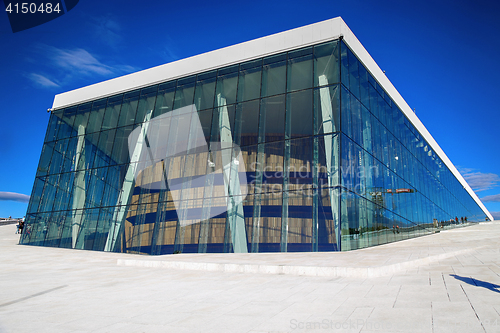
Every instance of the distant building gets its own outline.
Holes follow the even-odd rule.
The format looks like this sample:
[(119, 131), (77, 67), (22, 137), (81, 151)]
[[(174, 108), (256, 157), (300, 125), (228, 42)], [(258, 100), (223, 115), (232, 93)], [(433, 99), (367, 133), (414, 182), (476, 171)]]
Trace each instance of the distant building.
[(340, 17), (173, 62), (55, 96), (45, 140), (27, 214), (22, 244), (148, 254), (163, 254), (183, 252), (270, 252), (351, 250), (428, 234), (440, 225), (448, 225), (456, 218), (467, 217), (467, 221), (484, 221), (490, 214), (423, 125)]

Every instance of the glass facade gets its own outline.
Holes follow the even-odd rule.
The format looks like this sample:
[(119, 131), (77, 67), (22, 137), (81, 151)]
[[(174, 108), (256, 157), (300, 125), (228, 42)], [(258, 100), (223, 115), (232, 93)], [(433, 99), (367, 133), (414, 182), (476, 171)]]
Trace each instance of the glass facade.
[(53, 111), (50, 118), (28, 209), (21, 244), (158, 255), (174, 253), (332, 251), (357, 249), (429, 234), (439, 227), (450, 227), (484, 220), (485, 214), (409, 120), (344, 42), (339, 39), (217, 69)]

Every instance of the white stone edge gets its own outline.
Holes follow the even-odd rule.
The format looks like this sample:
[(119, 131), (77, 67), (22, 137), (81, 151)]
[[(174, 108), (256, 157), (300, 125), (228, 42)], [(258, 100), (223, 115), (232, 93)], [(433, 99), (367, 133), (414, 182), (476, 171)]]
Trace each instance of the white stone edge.
[(117, 259), (117, 266), (156, 268), (184, 270), (241, 273), (306, 276), (360, 278), (371, 278), (388, 276), (411, 269), (415, 269), (421, 266), (427, 266), (436, 262), (460, 255), (464, 255), (484, 247), (484, 246), (468, 249), (435, 255), (398, 263), (379, 266), (366, 267), (326, 266), (290, 265), (286, 264), (281, 265), (269, 264), (251, 264), (229, 263), (202, 262), (167, 260), (127, 259)]
[(132, 90), (222, 67), (282, 52), (289, 50), (343, 37), (346, 43), (399, 107), (409, 120), (417, 129), (487, 216), (493, 221), (493, 217), (416, 115), (346, 24), (341, 17), (331, 19), (279, 33), (212, 51), (134, 73), (88, 86), (60, 94), (55, 96), (52, 108), (58, 109)]

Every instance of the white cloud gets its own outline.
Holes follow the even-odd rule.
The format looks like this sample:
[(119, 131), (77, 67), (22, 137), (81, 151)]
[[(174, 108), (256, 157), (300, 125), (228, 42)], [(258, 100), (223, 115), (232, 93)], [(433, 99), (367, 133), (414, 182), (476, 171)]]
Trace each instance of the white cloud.
[(491, 189), (497, 186), (500, 182), (500, 178), (497, 174), (491, 173), (484, 173), (467, 168), (458, 168), (463, 177), (475, 192), (478, 192)]
[(492, 195), (486, 196), (482, 198), (481, 199), (482, 202), (500, 202), (500, 194), (495, 194), (497, 195)]
[(11, 192), (0, 192), (0, 201), (15, 201), (22, 202), (26, 203), (29, 202), (30, 196), (23, 194)]
[(30, 79), (39, 86), (48, 88), (59, 87), (59, 84), (58, 84), (44, 76), (39, 74), (33, 73), (31, 73), (27, 75), (29, 79)]
[(75, 71), (84, 74), (113, 75), (116, 70), (111, 66), (103, 64), (87, 51), (79, 48), (71, 50), (65, 50), (51, 47), (52, 51), (50, 57), (57, 66), (70, 71)]
[(66, 49), (40, 44), (35, 49), (37, 52), (45, 57), (49, 61), (38, 61), (38, 64), (42, 64), (48, 67), (44, 72), (50, 72), (50, 75), (35, 73), (26, 74), (27, 77), (37, 85), (47, 88), (62, 87), (69, 83), (79, 79), (97, 76), (99, 80), (104, 79), (108, 79), (137, 71), (139, 69), (133, 66), (109, 62), (107, 63), (101, 61), (99, 56), (92, 54), (88, 51), (81, 48)]
[(500, 212), (490, 212), (494, 219), (495, 220), (500, 220)]
[(120, 43), (123, 39), (121, 34), (122, 28), (120, 24), (114, 19), (110, 17), (97, 16), (91, 18), (89, 24), (91, 28), (94, 32), (96, 37), (108, 45), (115, 46)]

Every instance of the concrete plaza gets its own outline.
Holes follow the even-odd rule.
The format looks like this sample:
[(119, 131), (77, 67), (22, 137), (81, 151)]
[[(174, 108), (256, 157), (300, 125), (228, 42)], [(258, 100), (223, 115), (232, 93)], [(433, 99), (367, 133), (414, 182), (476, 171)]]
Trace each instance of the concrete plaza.
[(338, 253), (209, 254), (182, 254), (156, 257), (17, 245), (16, 225), (0, 226), (0, 332), (277, 332), (500, 332), (500, 222), (489, 222), (469, 227), (444, 231), (436, 234), (360, 250)]

